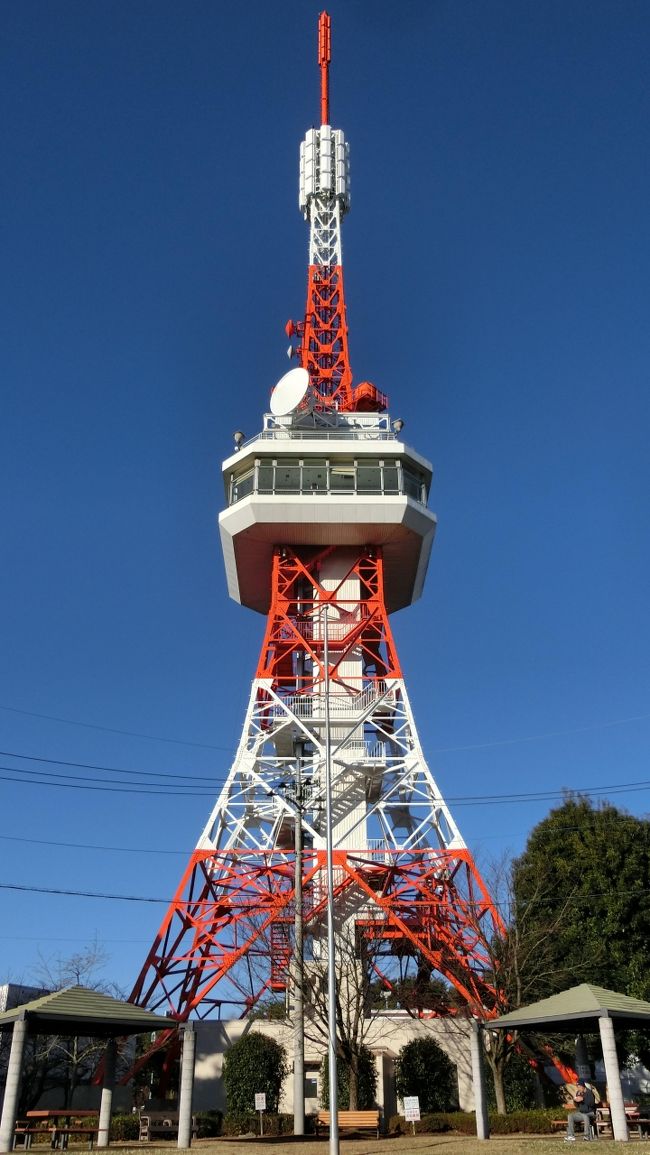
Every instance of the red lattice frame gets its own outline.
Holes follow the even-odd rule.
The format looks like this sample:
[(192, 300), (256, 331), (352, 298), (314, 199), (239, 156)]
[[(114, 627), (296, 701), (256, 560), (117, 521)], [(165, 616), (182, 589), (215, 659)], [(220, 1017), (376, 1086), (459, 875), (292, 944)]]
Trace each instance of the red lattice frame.
[(308, 271), (307, 303), (304, 322), (300, 322), (294, 327), (301, 337), (299, 356), (302, 367), (308, 370), (312, 387), (315, 391), (323, 408), (335, 408), (343, 411), (355, 409), (348, 345), (348, 330), (344, 294), (342, 265), (310, 265)]
[[(286, 931), (294, 909), (294, 855), (276, 852), (253, 854), (249, 851), (194, 851), (191, 860), (131, 995), (131, 1001), (185, 1021), (191, 1014), (203, 1019), (220, 1007), (218, 985), (225, 976), (240, 992), (244, 1015), (267, 990), (272, 990), (272, 961), (273, 926), (282, 926), (283, 956), (274, 963), (288, 969), (291, 941)], [(383, 942), (392, 952), (401, 946), (421, 954), (453, 987), (474, 1012), (489, 1013), (498, 1001), (491, 979), (491, 962), (487, 943), (504, 928), (468, 850), (362, 851), (334, 850), (335, 902), (343, 901), (350, 890), (376, 909), (376, 916), (358, 919), (358, 930), (371, 943)], [(303, 853), (303, 887), (306, 929), (323, 926), (328, 898), (322, 889), (327, 852), (310, 850)], [(257, 968), (246, 968), (246, 984), (237, 977), (237, 965), (253, 952)]]
[[(328, 607), (329, 678), (333, 689), (361, 690), (363, 684), (390, 677), (401, 678), (401, 673), (383, 596), (383, 560), (379, 550), (368, 548), (354, 558), (334, 589), (324, 587), (319, 576), (322, 563), (336, 548), (296, 552), (286, 546), (274, 550), (271, 603), (256, 678), (272, 680), (274, 690), (279, 694), (312, 694), (325, 684), (322, 611), (326, 603)], [(350, 678), (344, 679), (340, 671), (342, 664), (353, 653), (360, 657), (366, 670), (359, 684), (352, 685)], [(352, 576), (359, 581), (359, 597), (353, 599), (343, 593), (345, 585)], [(298, 656), (307, 658), (308, 675), (298, 663)]]

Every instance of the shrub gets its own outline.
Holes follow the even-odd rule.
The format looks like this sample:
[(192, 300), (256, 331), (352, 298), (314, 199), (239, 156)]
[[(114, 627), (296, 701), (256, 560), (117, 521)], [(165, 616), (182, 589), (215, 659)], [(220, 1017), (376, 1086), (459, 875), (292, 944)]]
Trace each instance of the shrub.
[[(376, 1085), (377, 1075), (374, 1057), (368, 1048), (362, 1045), (359, 1052), (358, 1100), (357, 1109), (368, 1109), (375, 1106)], [(337, 1099), (339, 1107), (343, 1109), (348, 1109), (350, 1104), (350, 1069), (340, 1055), (337, 1059)], [(321, 1104), (325, 1109), (329, 1108), (329, 1068), (328, 1055), (325, 1053), (321, 1066)]]
[(447, 1055), (432, 1037), (424, 1037), (411, 1040), (400, 1050), (396, 1063), (396, 1090), (399, 1097), (415, 1096), (419, 1098), (420, 1109), (422, 1113), (454, 1110), (458, 1103), (457, 1080), (456, 1068)]
[(140, 1124), (138, 1114), (129, 1113), (127, 1114), (116, 1114), (111, 1117), (110, 1136), (111, 1140), (118, 1141), (124, 1141), (139, 1140)]
[(256, 1093), (265, 1093), (267, 1110), (271, 1113), (277, 1113), (283, 1082), (288, 1072), (285, 1050), (278, 1042), (258, 1032), (251, 1030), (230, 1047), (224, 1056), (223, 1075), (229, 1114), (247, 1115), (254, 1111)]
[[(420, 1121), (415, 1123), (415, 1133), (441, 1133), (453, 1130), (452, 1125), (442, 1113), (428, 1113), (420, 1117)], [(414, 1124), (405, 1121), (403, 1116), (390, 1116), (388, 1123), (388, 1134), (412, 1133)]]
[(195, 1117), (196, 1121), (197, 1134), (197, 1138), (211, 1138), (220, 1135), (223, 1116), (222, 1112), (218, 1110), (212, 1110), (204, 1112), (198, 1112)]
[[(230, 1137), (248, 1134), (259, 1134), (260, 1124), (259, 1113), (248, 1112), (228, 1114), (223, 1117), (220, 1134), (224, 1137)], [(264, 1113), (263, 1126), (265, 1136), (276, 1136), (293, 1134), (294, 1120), (293, 1115)], [(306, 1119), (305, 1132), (309, 1131), (308, 1120)]]
[[(557, 1108), (546, 1108), (527, 1111), (519, 1111), (504, 1115), (489, 1113), (489, 1127), (492, 1135), (521, 1133), (525, 1134), (544, 1135), (553, 1133), (552, 1121), (558, 1118)], [(476, 1118), (473, 1112), (458, 1112), (426, 1113), (420, 1121), (415, 1123), (415, 1132), (424, 1134), (449, 1131), (476, 1136)], [(389, 1132), (394, 1133), (410, 1133), (413, 1124), (405, 1122), (403, 1116), (392, 1116), (389, 1121)]]

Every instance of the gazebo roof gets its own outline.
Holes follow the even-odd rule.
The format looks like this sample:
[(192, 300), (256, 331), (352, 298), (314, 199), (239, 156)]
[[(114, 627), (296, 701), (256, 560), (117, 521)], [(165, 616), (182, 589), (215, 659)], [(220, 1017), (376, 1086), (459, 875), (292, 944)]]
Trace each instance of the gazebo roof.
[(155, 1014), (131, 1003), (79, 986), (73, 986), (39, 998), (0, 1014), (0, 1031), (7, 1031), (19, 1020), (27, 1020), (29, 1034), (59, 1034), (63, 1032), (108, 1038), (178, 1027), (178, 1020)]
[(552, 1026), (560, 1030), (565, 1023), (567, 1030), (585, 1032), (597, 1030), (597, 1019), (607, 1017), (616, 1020), (624, 1020), (627, 1026), (648, 1026), (650, 1022), (650, 1003), (597, 986), (584, 983), (525, 1007), (519, 1008), (485, 1024), (489, 1029), (547, 1028)]

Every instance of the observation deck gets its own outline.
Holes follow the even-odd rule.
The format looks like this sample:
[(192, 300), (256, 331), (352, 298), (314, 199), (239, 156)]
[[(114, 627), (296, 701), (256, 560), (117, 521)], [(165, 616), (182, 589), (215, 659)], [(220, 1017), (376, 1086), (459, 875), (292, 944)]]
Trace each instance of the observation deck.
[(421, 595), (436, 527), (436, 516), (426, 507), (433, 470), (428, 462), (399, 439), (387, 414), (318, 412), (279, 417), (266, 414), (262, 432), (247, 441), (222, 464), (227, 507), (218, 518), (230, 597), (238, 602), (265, 615), (270, 607), (272, 554), (275, 546), (310, 547), (381, 547), (384, 564), (385, 600), (389, 614), (412, 603)]

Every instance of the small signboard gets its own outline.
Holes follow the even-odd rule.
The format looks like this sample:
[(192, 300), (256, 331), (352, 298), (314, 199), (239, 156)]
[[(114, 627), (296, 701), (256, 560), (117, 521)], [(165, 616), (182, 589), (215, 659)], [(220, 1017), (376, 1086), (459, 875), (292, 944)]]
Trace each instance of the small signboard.
[(260, 1135), (263, 1136), (263, 1113), (266, 1109), (266, 1093), (255, 1093), (255, 1110), (259, 1112), (260, 1118)]
[(405, 1120), (413, 1122), (420, 1121), (420, 1115), (419, 1096), (410, 1096), (403, 1099), (404, 1105)]

